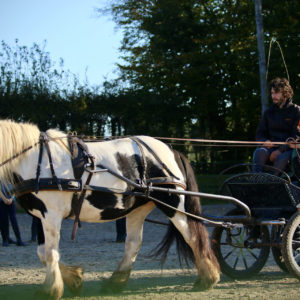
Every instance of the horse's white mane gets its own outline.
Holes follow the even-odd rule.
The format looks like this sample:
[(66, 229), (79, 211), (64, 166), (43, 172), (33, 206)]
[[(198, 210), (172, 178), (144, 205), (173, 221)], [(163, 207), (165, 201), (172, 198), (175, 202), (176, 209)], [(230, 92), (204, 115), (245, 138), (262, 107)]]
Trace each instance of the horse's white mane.
[[(28, 123), (18, 123), (14, 121), (10, 120), (0, 120), (0, 164), (8, 160), (26, 149), (31, 146), (34, 146), (39, 140), (40, 132), (36, 125)], [(12, 180), (12, 173), (11, 171), (18, 162), (18, 159), (13, 159), (6, 163), (2, 166), (0, 166), (0, 179), (4, 178)]]
[(57, 143), (63, 148), (71, 155), (70, 152), (67, 138), (67, 134), (61, 131), (54, 129), (48, 129), (46, 132), (47, 136), (51, 139)]
[[(24, 158), (27, 152), (21, 154), (25, 150), (32, 146), (36, 146), (39, 141), (40, 131), (36, 125), (29, 123), (18, 123), (12, 120), (0, 120), (0, 164), (1, 164), (7, 161), (8, 162), (0, 166), (0, 180), (6, 181), (13, 182), (13, 171), (17, 165), (20, 157)], [(45, 133), (48, 135), (49, 139), (54, 141), (61, 146), (69, 153), (67, 138), (66, 134), (60, 131), (54, 129), (50, 129)], [(11, 159), (20, 153), (21, 156)]]

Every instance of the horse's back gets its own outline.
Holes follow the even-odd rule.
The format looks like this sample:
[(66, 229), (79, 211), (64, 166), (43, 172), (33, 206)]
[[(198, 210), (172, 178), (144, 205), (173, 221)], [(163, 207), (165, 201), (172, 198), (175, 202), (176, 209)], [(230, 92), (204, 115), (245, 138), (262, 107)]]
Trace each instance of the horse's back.
[[(93, 142), (87, 143), (90, 152), (99, 160), (109, 160), (114, 161), (117, 157), (121, 155), (125, 157), (130, 158), (132, 155), (145, 156), (153, 161), (157, 160), (157, 156), (164, 164), (172, 166), (176, 169), (176, 164), (174, 158), (174, 154), (170, 147), (164, 143), (152, 137), (148, 136), (133, 136), (131, 137), (126, 137), (118, 139), (108, 140), (103, 141), (99, 142)], [(176, 170), (178, 174), (178, 167)]]

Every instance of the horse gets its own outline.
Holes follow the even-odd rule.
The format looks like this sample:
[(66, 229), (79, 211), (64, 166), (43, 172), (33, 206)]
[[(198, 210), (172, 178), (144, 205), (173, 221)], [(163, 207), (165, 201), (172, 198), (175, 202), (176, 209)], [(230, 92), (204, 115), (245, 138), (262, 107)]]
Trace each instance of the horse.
[[(37, 252), (40, 260), (46, 267), (46, 279), (37, 294), (53, 299), (59, 299), (63, 296), (64, 284), (75, 294), (80, 292), (83, 280), (82, 269), (74, 266), (68, 266), (60, 262), (59, 247), (61, 224), (63, 219), (72, 218), (78, 221), (93, 222), (106, 222), (126, 217), (126, 229), (127, 233), (124, 255), (117, 268), (103, 286), (103, 290), (112, 292), (121, 291), (125, 288), (142, 242), (143, 224), (148, 214), (157, 206), (169, 220), (169, 229), (160, 246), (159, 253), (165, 257), (172, 242), (177, 240), (179, 255), (192, 260), (197, 270), (197, 278), (193, 288), (203, 290), (212, 288), (220, 279), (220, 266), (210, 246), (209, 236), (204, 224), (192, 215), (201, 215), (201, 204), (198, 196), (180, 194), (185, 189), (198, 192), (198, 188), (193, 170), (186, 157), (159, 140), (148, 136), (126, 137), (117, 139), (98, 141), (85, 141), (86, 150), (93, 159), (93, 163), (87, 163), (80, 175), (80, 181), (93, 188), (89, 189), (81, 187), (81, 191), (65, 190), (57, 184), (57, 188), (42, 188), (43, 179), (52, 178), (56, 183), (65, 180), (74, 179), (75, 173), (72, 163), (72, 155), (68, 141), (68, 134), (56, 129), (49, 129), (43, 134), (35, 124), (10, 120), (0, 120), (0, 180), (5, 184), (12, 184), (14, 188), (22, 184), (35, 182), (34, 187), (22, 192), (15, 189), (19, 204), (30, 214), (39, 218), (42, 227), (38, 231), (38, 245)], [(47, 151), (42, 151), (41, 135), (47, 139)], [(148, 182), (147, 187), (143, 192), (137, 190), (142, 183)], [(171, 188), (179, 193), (163, 192)], [(163, 189), (151, 190), (152, 184)], [(81, 204), (79, 195), (83, 195)]]

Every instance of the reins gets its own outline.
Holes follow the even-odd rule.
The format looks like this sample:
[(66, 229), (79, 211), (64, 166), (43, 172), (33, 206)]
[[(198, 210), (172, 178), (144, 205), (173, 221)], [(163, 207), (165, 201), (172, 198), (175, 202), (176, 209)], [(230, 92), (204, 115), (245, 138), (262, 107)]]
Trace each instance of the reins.
[[(176, 145), (197, 146), (201, 146), (208, 147), (206, 146), (221, 147), (254, 147), (263, 146), (265, 142), (257, 141), (248, 141), (226, 140), (203, 139), (193, 138), (187, 138), (165, 137), (160, 137), (156, 136), (155, 139), (162, 140), (171, 141), (168, 143)], [(108, 137), (102, 136), (84, 136), (83, 140), (87, 142), (92, 142), (105, 141), (117, 139), (122, 138), (130, 138), (133, 136), (112, 136)], [(288, 140), (284, 142), (272, 142), (274, 146), (287, 145), (300, 144), (300, 142), (292, 141), (292, 142)], [(180, 142), (186, 143), (188, 144), (180, 144)], [(195, 143), (197, 144), (190, 144)]]
[[(163, 184), (162, 182), (155, 183), (159, 186), (154, 186), (154, 181), (145, 184), (143, 183), (138, 184), (102, 165), (96, 165), (102, 169), (95, 168), (94, 157), (88, 153), (87, 154), (89, 163), (85, 164), (85, 170), (89, 173), (85, 184), (81, 186), (81, 181), (80, 184), (81, 189), (75, 191), (80, 193), (77, 210), (75, 212), (75, 219), (71, 238), (74, 239), (75, 237), (78, 225), (80, 228), (80, 221), (79, 217), (81, 209), (87, 190), (91, 189), (89, 185), (93, 174), (100, 172), (109, 172), (114, 176), (126, 182), (134, 188), (142, 192), (133, 192), (133, 195), (153, 201), (168, 208), (198, 220), (205, 221), (212, 224), (227, 227), (234, 226), (230, 223), (213, 220), (209, 218), (192, 214), (181, 210), (155, 198), (150, 195), (151, 192), (165, 192), (169, 194), (191, 195), (199, 197), (209, 198), (229, 201), (234, 203), (241, 207), (244, 211), (247, 219), (251, 217), (251, 213), (248, 207), (236, 198), (226, 196), (181, 190), (161, 187), (158, 185)], [(51, 187), (52, 189), (54, 184), (61, 191), (60, 183), (62, 179), (58, 179), (55, 173), (51, 154), (49, 146), (49, 140), (55, 140), (51, 138), (49, 139), (46, 133), (41, 133), (39, 141), (33, 145), (25, 149), (4, 162), (0, 163), (0, 167), (31, 149), (39, 143), (40, 147), (35, 183), (35, 188), (31, 190), (37, 193), (39, 189), (40, 171), (43, 153), (44, 149), (46, 149), (49, 161), (53, 183)], [(141, 139), (135, 139), (134, 141), (139, 144), (139, 149), (145, 147), (156, 159), (157, 155), (145, 142), (141, 143)], [(159, 158), (158, 163), (171, 175), (173, 175), (163, 162)], [(297, 144), (298, 140), (294, 140), (287, 142), (279, 142), (275, 144)], [(191, 139), (194, 141), (200, 142), (209, 141), (203, 139)], [(187, 140), (188, 139), (174, 138), (160, 138), (165, 139)], [(101, 187), (94, 187), (92, 190), (101, 191)], [(65, 191), (74, 191), (74, 188), (70, 189), (62, 189)], [(176, 181), (167, 183), (172, 185), (176, 185)], [(261, 142), (252, 142), (257, 145), (261, 145)], [(225, 142), (220, 140), (212, 140), (215, 142)], [(66, 184), (75, 184), (71, 179), (67, 179), (72, 181), (72, 182)], [(225, 141), (231, 143), (238, 142), (236, 141)], [(114, 189), (107, 189), (112, 193)], [(57, 139), (61, 139), (66, 137), (54, 138)], [(247, 142), (239, 142), (243, 144)]]
[[(227, 140), (220, 140), (204, 139), (184, 138), (163, 137), (153, 137), (159, 140), (179, 141), (184, 142), (195, 142), (205, 144), (205, 146), (207, 146), (206, 144), (209, 144), (209, 146), (221, 146), (219, 147), (228, 146), (237, 146), (241, 145), (246, 146), (253, 146), (255, 147), (264, 145), (264, 142), (258, 141), (247, 141)], [(299, 144), (300, 142), (300, 141), (294, 141), (296, 140), (291, 141), (288, 139), (287, 141), (283, 142), (272, 142), (273, 145), (290, 145)]]
[(16, 154), (10, 158), (1, 163), (0, 166), (1, 167), (13, 160), (18, 157), (25, 153), (36, 146), (37, 145), (40, 143), (38, 142), (26, 148), (20, 152)]
[[(186, 138), (164, 137), (154, 137), (155, 139), (162, 140), (174, 141), (189, 142), (195, 142), (200, 144), (196, 144), (202, 147), (201, 142), (205, 146), (213, 146), (217, 147), (232, 146), (232, 147), (237, 146), (244, 146), (242, 147), (252, 146), (254, 147), (263, 146), (263, 142), (255, 141), (246, 141), (226, 140), (222, 140), (200, 139)], [(40, 140), (34, 144), (28, 147), (21, 151), (10, 158), (0, 163), (0, 167), (1, 167), (18, 157), (30, 150), (40, 143)], [(289, 138), (286, 142), (271, 142), (275, 145), (300, 145), (300, 138), (296, 139)], [(105, 141), (104, 137), (94, 137), (91, 139), (88, 138), (83, 140), (90, 142), (94, 142)], [(68, 137), (58, 137), (56, 138), (51, 138), (51, 140), (64, 139)], [(113, 138), (120, 138), (119, 136), (117, 137), (110, 137)], [(181, 143), (177, 145), (182, 145)], [(297, 149), (296, 147), (296, 151), (298, 151)], [(191, 144), (186, 144), (189, 145)]]
[[(198, 139), (188, 138), (162, 137), (153, 137), (159, 140), (187, 142), (198, 143), (196, 144), (180, 144), (175, 143), (175, 145), (203, 146), (225, 147), (232, 146), (243, 146), (241, 147), (255, 146), (253, 147), (263, 146), (264, 143), (259, 141), (247, 141), (225, 140)], [(48, 143), (49, 139), (46, 133), (41, 132), (39, 141), (16, 154), (1, 163), (0, 162), (0, 167), (1, 167), (13, 160), (24, 154), (39, 144), (40, 144), (40, 149), (37, 169), (36, 176), (36, 194), (38, 191), (38, 187), (43, 148), (45, 143), (50, 165), (51, 172), (54, 179), (57, 179), (54, 169), (51, 154)], [(300, 137), (295, 139), (289, 138), (284, 142), (271, 142), (275, 145), (295, 145), (295, 146), (300, 144)], [(82, 139), (85, 141), (92, 142), (107, 141), (104, 137), (88, 137)], [(140, 145), (142, 141), (138, 138), (129, 137), (138, 144), (141, 153), (143, 153), (141, 145)], [(147, 144), (143, 143), (143, 146), (154, 155), (157, 160), (158, 157), (151, 149)], [(64, 139), (68, 137), (54, 137), (56, 138), (49, 138), (54, 141), (58, 139)], [(299, 150), (296, 146), (295, 149), (298, 158), (300, 159), (300, 154)], [(165, 168), (166, 168), (165, 164), (159, 159), (159, 163)], [(117, 138), (121, 138), (119, 137), (112, 137), (108, 140)], [(61, 190), (59, 183), (57, 180), (59, 189)], [(143, 162), (144, 167), (146, 162)], [(168, 173), (170, 171), (167, 169)]]

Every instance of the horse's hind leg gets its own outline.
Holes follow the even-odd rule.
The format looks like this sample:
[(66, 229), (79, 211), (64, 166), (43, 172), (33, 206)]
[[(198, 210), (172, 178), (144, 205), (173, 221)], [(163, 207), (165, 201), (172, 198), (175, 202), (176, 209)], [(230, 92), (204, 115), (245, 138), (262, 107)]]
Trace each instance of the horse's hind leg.
[(130, 276), (131, 270), (136, 259), (137, 255), (142, 243), (143, 225), (146, 217), (152, 210), (155, 207), (153, 203), (149, 202), (149, 203), (136, 209), (128, 215), (127, 214), (126, 221), (127, 235), (125, 245), (125, 252), (123, 257), (117, 269), (113, 273), (110, 279), (103, 284), (102, 290), (106, 292), (118, 292), (125, 288), (126, 285)]
[(184, 214), (176, 213), (174, 217), (171, 218), (171, 220), (174, 225), (182, 235), (185, 241), (190, 247), (193, 253), (195, 265), (198, 271), (198, 279), (195, 283), (194, 287), (197, 289), (203, 290), (211, 288), (219, 281), (220, 277), (220, 270), (218, 262), (210, 246), (209, 236), (207, 231), (204, 225), (200, 222), (192, 219), (188, 219)]

